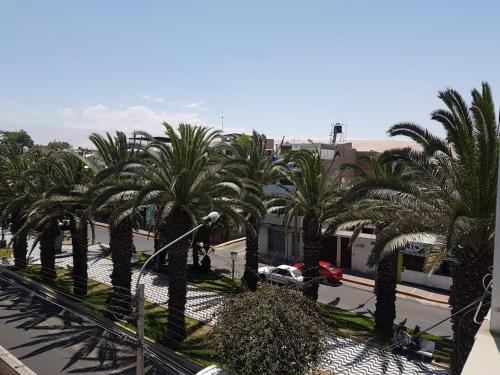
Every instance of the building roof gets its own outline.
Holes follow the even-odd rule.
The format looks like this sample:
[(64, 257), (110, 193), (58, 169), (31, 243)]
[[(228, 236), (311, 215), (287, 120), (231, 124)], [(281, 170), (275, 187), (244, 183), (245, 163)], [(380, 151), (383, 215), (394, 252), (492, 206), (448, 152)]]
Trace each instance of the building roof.
[(364, 140), (350, 140), (343, 143), (352, 143), (352, 148), (353, 148), (360, 152), (367, 152), (371, 151), (378, 152), (383, 152), (387, 150), (397, 148), (410, 147), (416, 149), (421, 149), (421, 147), (415, 142), (411, 140), (399, 140), (395, 139), (371, 140), (366, 139)]
[[(360, 152), (367, 152), (371, 151), (378, 152), (382, 152), (390, 149), (406, 147), (410, 147), (418, 150), (422, 148), (414, 141), (406, 139), (399, 139), (390, 138), (386, 139), (350, 139), (336, 144), (348, 146), (350, 143), (353, 149), (355, 149)], [(312, 147), (320, 145), (323, 148), (331, 147), (328, 140), (324, 138), (320, 139), (311, 139), (312, 143), (308, 140), (303, 138), (293, 138), (291, 139), (285, 139), (284, 145), (288, 144)]]

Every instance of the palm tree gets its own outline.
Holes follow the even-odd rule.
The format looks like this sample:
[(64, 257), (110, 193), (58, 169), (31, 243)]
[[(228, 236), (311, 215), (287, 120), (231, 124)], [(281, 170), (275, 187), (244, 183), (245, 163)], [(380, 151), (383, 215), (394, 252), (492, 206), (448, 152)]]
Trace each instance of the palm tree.
[(47, 171), (42, 168), (44, 157), (40, 152), (32, 152), (28, 154), (19, 156), (11, 160), (5, 160), (3, 164), (4, 168), (3, 178), (1, 182), (3, 199), (0, 199), (11, 216), (12, 224), (15, 263), (17, 267), (22, 268), (26, 267), (27, 243), (28, 233), (33, 231), (37, 232), (33, 246), (40, 243), (41, 274), (44, 279), (48, 280), (56, 278), (55, 265), (55, 241), (59, 231), (56, 219), (48, 220), (44, 217), (35, 218), (29, 214), (32, 205), (50, 189), (46, 175)]
[[(343, 164), (340, 168), (341, 173), (354, 172), (358, 179), (342, 197), (343, 212), (335, 217), (329, 226), (328, 232), (333, 232), (338, 229), (354, 229), (349, 245), (350, 247), (366, 224), (375, 226), (377, 236), (388, 223), (386, 219), (380, 216), (380, 211), (376, 210), (377, 204), (367, 195), (375, 188), (404, 188), (404, 169), (402, 163), (390, 162), (383, 162), (379, 156), (374, 154), (360, 156), (359, 160), (367, 165), (368, 171), (360, 168), (358, 164)], [(394, 251), (381, 257), (382, 249), (377, 241), (368, 260), (368, 266), (377, 266), (376, 292), (375, 329), (376, 333), (382, 337), (389, 338), (393, 336), (393, 326), (396, 315), (396, 294), (398, 253)], [(385, 206), (384, 210), (388, 211), (389, 207)]]
[[(378, 210), (379, 218), (389, 223), (379, 234), (376, 246), (381, 249), (380, 254), (390, 254), (415, 241), (422, 242), (432, 240), (433, 244), (427, 257), (425, 268), (430, 272), (437, 268), (443, 260), (451, 255), (456, 259), (452, 272), (453, 283), (449, 302), (451, 307), (454, 336), (454, 348), (452, 356), (452, 374), (459, 374), (472, 347), (478, 326), (473, 320), (475, 305), (470, 309), (462, 310), (484, 294), (483, 278), (488, 274), (493, 261), (493, 248), (497, 175), (498, 171), (499, 126), (489, 85), (483, 82), (481, 91), (472, 90), (472, 106), (468, 106), (458, 92), (448, 89), (438, 94), (447, 108), (432, 112), (432, 118), (442, 124), (446, 135), (445, 140), (435, 136), (422, 127), (412, 123), (403, 123), (392, 126), (389, 131), (390, 136), (407, 135), (422, 147), (422, 152), (404, 149), (387, 152), (383, 159), (404, 163), (410, 174), (408, 183), (402, 186), (373, 186), (366, 194), (374, 203), (372, 210)], [(478, 315), (478, 319), (482, 319), (488, 311), (484, 304)]]
[[(202, 127), (180, 124), (177, 131), (171, 126), (164, 122), (167, 136), (170, 140), (169, 144), (155, 140), (147, 134), (142, 134), (151, 138), (151, 143), (146, 147), (151, 159), (145, 161), (142, 169), (136, 168), (135, 172), (145, 181), (142, 189), (136, 198), (136, 207), (146, 207), (154, 204), (155, 212), (156, 230), (161, 231), (167, 243), (188, 231), (204, 214), (201, 209), (215, 209), (223, 214), (232, 216), (241, 222), (240, 218), (236, 211), (240, 189), (238, 184), (219, 173), (210, 145), (219, 136), (219, 132)], [(187, 239), (178, 242), (168, 250), (169, 293), (167, 334), (168, 338), (176, 342), (184, 339), (186, 335), (185, 312), (187, 285), (187, 255), (192, 240)]]
[(96, 194), (92, 205), (95, 211), (99, 211), (106, 214), (110, 218), (109, 236), (110, 240), (109, 244), (113, 265), (111, 277), (113, 292), (110, 297), (111, 310), (116, 317), (121, 317), (130, 313), (132, 309), (131, 304), (131, 284), (132, 270), (131, 257), (134, 250), (133, 236), (134, 218), (134, 195), (139, 191), (139, 186), (133, 173), (126, 171), (129, 165), (138, 160), (139, 150), (133, 145), (129, 145), (125, 133), (118, 131), (114, 137), (107, 132), (105, 137), (95, 133), (89, 137), (98, 151), (102, 164), (102, 169), (96, 176), (94, 181)]
[(327, 170), (323, 166), (318, 151), (301, 150), (291, 153), (289, 159), (295, 166), (283, 169), (283, 177), (292, 183), (293, 188), (284, 187), (289, 192), (269, 200), (270, 212), (284, 212), (284, 224), (286, 228), (290, 225), (292, 219), (296, 216), (303, 216), (302, 224), (304, 256), (304, 268), (303, 272), (304, 280), (303, 295), (313, 300), (317, 300), (319, 284), (319, 266), (321, 246), (322, 225), (335, 216), (338, 209), (339, 192), (338, 183), (328, 175), (333, 162)]
[(262, 218), (267, 213), (263, 203), (265, 198), (263, 188), (267, 185), (277, 180), (281, 177), (282, 163), (278, 162), (275, 154), (268, 153), (266, 149), (267, 139), (265, 135), (257, 133), (254, 129), (252, 136), (244, 135), (239, 136), (228, 148), (229, 154), (228, 158), (225, 163), (228, 173), (238, 177), (247, 181), (242, 199), (246, 208), (244, 213), (246, 218), (245, 222), (246, 248), (245, 282), (248, 286), (252, 285), (250, 273), (247, 271), (252, 271), (256, 276), (258, 267), (258, 237)]
[(28, 248), (28, 231), (25, 225), (28, 211), (38, 191), (36, 182), (26, 177), (25, 173), (34, 164), (34, 159), (31, 154), (17, 157), (11, 160), (6, 158), (2, 158), (2, 172), (0, 178), (0, 211), (4, 212), (11, 222), (11, 231), (13, 234), (13, 249), (15, 265), (19, 269), (25, 268), (27, 264), (26, 260)]
[(88, 225), (90, 221), (90, 208), (93, 198), (89, 187), (96, 172), (96, 167), (87, 160), (79, 155), (69, 152), (55, 153), (41, 161), (48, 172), (47, 177), (50, 181), (52, 188), (32, 205), (30, 216), (44, 218), (44, 222), (50, 222), (60, 218), (70, 218), (70, 231), (72, 240), (73, 256), (73, 266), (74, 294), (79, 297), (86, 297), (88, 286), (87, 259), (88, 249)]

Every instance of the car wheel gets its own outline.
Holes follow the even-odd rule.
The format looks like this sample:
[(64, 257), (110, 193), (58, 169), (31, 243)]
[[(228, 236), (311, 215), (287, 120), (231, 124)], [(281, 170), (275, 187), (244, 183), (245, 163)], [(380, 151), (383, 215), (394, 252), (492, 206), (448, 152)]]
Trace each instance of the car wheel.
[(261, 282), (265, 282), (266, 280), (266, 275), (264, 274), (259, 274), (259, 278)]

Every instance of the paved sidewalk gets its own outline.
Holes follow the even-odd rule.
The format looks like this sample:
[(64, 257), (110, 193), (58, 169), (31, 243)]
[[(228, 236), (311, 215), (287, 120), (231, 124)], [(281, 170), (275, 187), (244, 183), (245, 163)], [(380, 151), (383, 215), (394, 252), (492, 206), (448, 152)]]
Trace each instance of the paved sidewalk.
[[(411, 361), (404, 357), (390, 353), (380, 352), (377, 348), (344, 337), (331, 335), (327, 339), (330, 346), (323, 365), (325, 370), (328, 370), (335, 374), (358, 375), (358, 374), (395, 375), (417, 374), (442, 375), (448, 374), (447, 371), (439, 370), (428, 364)], [(213, 322), (213, 314), (224, 297), (220, 294), (189, 285), (187, 296), (186, 315), (209, 324)], [(147, 300), (167, 307), (168, 297), (168, 277), (147, 271), (143, 278), (145, 286), (145, 296)], [(111, 286), (110, 275), (112, 271), (112, 262), (108, 259), (100, 258), (95, 261), (89, 259), (88, 273), (90, 278)], [(72, 256), (56, 259), (56, 264), (62, 268), (72, 264)], [(96, 253), (100, 251), (100, 245), (90, 245), (88, 253)], [(39, 248), (38, 247), (33, 251), (34, 263), (39, 263)], [(137, 277), (138, 271), (134, 270), (132, 281), (133, 284)], [(64, 246), (63, 250), (70, 250), (70, 246)]]

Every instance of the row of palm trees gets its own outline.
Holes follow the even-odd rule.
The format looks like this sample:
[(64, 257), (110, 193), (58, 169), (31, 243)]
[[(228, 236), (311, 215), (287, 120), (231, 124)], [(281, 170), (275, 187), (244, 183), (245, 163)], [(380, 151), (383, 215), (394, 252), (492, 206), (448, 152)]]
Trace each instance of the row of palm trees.
[[(368, 223), (376, 228), (376, 244), (368, 262), (378, 269), (377, 290), (376, 331), (388, 337), (392, 332), (395, 313), (397, 251), (414, 241), (432, 240), (434, 244), (426, 262), (426, 269), (432, 272), (450, 253), (456, 258), (450, 302), (452, 307), (455, 344), (451, 372), (458, 374), (471, 347), (477, 327), (469, 310), (461, 310), (484, 293), (483, 280), (492, 264), (496, 184), (498, 169), (498, 123), (489, 86), (484, 82), (481, 91), (472, 90), (472, 103), (469, 107), (456, 91), (449, 89), (438, 94), (447, 108), (433, 112), (432, 117), (443, 125), (445, 137), (441, 138), (412, 123), (401, 123), (390, 128), (389, 134), (408, 136), (420, 145), (420, 150), (398, 149), (367, 157), (369, 173), (349, 164), (335, 172), (332, 163), (326, 168), (318, 152), (302, 150), (283, 156), (266, 152), (266, 137), (256, 132), (239, 137), (232, 144), (213, 147), (220, 135), (218, 131), (182, 124), (177, 128), (164, 124), (169, 143), (161, 142), (144, 133), (151, 142), (145, 147), (127, 143), (126, 135), (118, 131), (115, 136), (93, 134), (90, 138), (98, 151), (98, 157), (94, 162), (70, 151), (44, 155), (38, 152), (1, 162), (0, 209), (8, 215), (15, 235), (13, 244), (17, 267), (26, 267), (27, 234), (34, 231), (40, 242), (43, 273), (46, 278), (55, 278), (53, 247), (57, 221), (69, 217), (73, 251), (74, 294), (86, 296), (88, 225), (98, 215), (108, 216), (110, 224), (110, 247), (113, 263), (111, 308), (121, 317), (131, 311), (131, 256), (133, 249), (132, 231), (142, 219), (145, 208), (154, 206), (154, 236), (157, 249), (189, 230), (208, 211), (217, 210), (246, 230), (246, 265), (245, 280), (250, 287), (258, 266), (258, 234), (263, 217), (268, 211), (281, 214), (287, 228), (296, 216), (302, 216), (304, 259), (304, 295), (316, 300), (318, 293), (318, 267), (322, 237), (342, 228), (352, 229), (354, 238)], [(169, 293), (167, 337), (181, 341), (186, 334), (184, 317), (187, 287), (187, 261), (191, 240), (177, 242), (168, 252)], [(340, 184), (332, 175), (340, 175), (348, 170), (356, 172), (359, 178), (351, 185)], [(272, 183), (280, 184), (288, 193), (271, 196), (264, 193), (264, 187)]]

